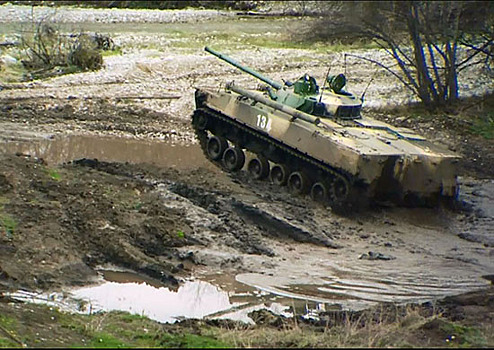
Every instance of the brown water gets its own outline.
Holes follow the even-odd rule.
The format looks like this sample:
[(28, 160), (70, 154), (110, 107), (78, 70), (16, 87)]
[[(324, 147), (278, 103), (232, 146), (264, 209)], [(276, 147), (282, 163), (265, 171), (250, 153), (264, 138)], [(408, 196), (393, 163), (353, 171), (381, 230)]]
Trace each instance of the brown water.
[(187, 169), (203, 167), (213, 170), (218, 169), (205, 158), (199, 145), (193, 144), (185, 145), (167, 142), (137, 140), (125, 138), (90, 136), (73, 136), (30, 142), (8, 142), (0, 143), (0, 153), (19, 153), (44, 159), (49, 164), (59, 164), (81, 158), (95, 158), (101, 161), (108, 161), (138, 163), (147, 163), (165, 167), (171, 167), (179, 169)]

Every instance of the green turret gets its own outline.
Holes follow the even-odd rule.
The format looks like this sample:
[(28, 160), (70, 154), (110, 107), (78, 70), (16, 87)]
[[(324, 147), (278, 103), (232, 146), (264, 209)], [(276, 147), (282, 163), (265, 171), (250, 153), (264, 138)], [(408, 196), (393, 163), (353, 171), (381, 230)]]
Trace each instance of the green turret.
[(362, 101), (354, 95), (343, 90), (346, 83), (346, 77), (342, 74), (326, 77), (327, 87), (320, 88), (315, 78), (307, 74), (305, 74), (295, 82), (284, 81), (284, 84), (278, 82), (270, 79), (250, 68), (242, 65), (231, 58), (208, 47), (204, 47), (206, 51), (227, 62), (246, 73), (251, 75), (269, 85), (263, 89), (271, 99), (279, 103), (309, 114), (320, 117), (331, 118), (354, 119), (360, 117), (360, 110), (362, 105)]

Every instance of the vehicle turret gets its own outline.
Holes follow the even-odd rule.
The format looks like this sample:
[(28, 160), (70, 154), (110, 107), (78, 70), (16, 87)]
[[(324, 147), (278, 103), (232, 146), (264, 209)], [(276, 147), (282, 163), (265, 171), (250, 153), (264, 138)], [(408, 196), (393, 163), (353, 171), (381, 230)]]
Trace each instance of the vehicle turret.
[(355, 119), (360, 117), (360, 112), (362, 104), (362, 100), (355, 95), (342, 90), (346, 83), (346, 77), (342, 74), (326, 77), (326, 81), (322, 89), (317, 83), (316, 79), (308, 74), (305, 74), (294, 82), (286, 81), (282, 84), (267, 77), (254, 70), (239, 63), (231, 58), (208, 47), (204, 47), (206, 51), (246, 73), (253, 76), (269, 85), (263, 89), (270, 99), (298, 110), (315, 116), (327, 118)]

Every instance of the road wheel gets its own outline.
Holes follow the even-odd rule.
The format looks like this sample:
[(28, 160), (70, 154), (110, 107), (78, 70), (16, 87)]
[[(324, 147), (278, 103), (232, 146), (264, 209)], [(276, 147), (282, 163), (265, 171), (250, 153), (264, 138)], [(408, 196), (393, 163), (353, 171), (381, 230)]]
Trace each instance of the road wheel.
[(270, 178), (273, 183), (277, 185), (282, 186), (286, 185), (288, 179), (289, 171), (288, 167), (282, 164), (275, 164), (271, 169), (270, 174)]
[(317, 182), (312, 185), (310, 193), (311, 199), (316, 202), (323, 203), (327, 202), (328, 198), (328, 188), (326, 184), (322, 182)]
[(288, 179), (288, 185), (291, 192), (298, 195), (305, 194), (308, 192), (309, 184), (309, 180), (307, 176), (302, 172), (301, 171), (297, 171), (292, 173), (291, 173)]
[(251, 175), (254, 179), (260, 180), (265, 178), (269, 175), (270, 171), (270, 167), (269, 162), (266, 158), (260, 155), (257, 156), (257, 157), (250, 160), (248, 164), (248, 170)]
[(349, 193), (349, 187), (348, 182), (343, 179), (338, 177), (332, 180), (328, 193), (328, 196), (331, 203), (335, 203), (335, 204), (344, 202), (347, 198)]
[(208, 125), (208, 118), (206, 115), (202, 114), (198, 114), (197, 117), (195, 116), (194, 120), (196, 127), (200, 130), (206, 130)]
[(218, 160), (222, 158), (224, 152), (228, 147), (228, 143), (226, 139), (222, 137), (218, 136), (212, 136), (212, 137), (208, 139), (207, 146), (207, 153), (209, 157), (213, 160)]
[(223, 155), (223, 164), (227, 170), (232, 171), (236, 171), (241, 170), (245, 163), (245, 155), (243, 151), (239, 148), (237, 147), (230, 147), (225, 150), (225, 151)]

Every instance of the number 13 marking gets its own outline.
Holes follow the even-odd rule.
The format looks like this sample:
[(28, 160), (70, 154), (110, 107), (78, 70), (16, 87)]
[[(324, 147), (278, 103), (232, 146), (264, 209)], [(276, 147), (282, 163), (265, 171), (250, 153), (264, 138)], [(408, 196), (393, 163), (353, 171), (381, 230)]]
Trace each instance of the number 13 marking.
[(270, 123), (268, 117), (264, 115), (258, 114), (257, 117), (257, 126), (262, 129), (267, 129)]

